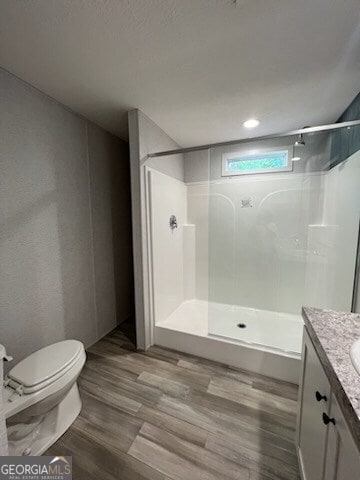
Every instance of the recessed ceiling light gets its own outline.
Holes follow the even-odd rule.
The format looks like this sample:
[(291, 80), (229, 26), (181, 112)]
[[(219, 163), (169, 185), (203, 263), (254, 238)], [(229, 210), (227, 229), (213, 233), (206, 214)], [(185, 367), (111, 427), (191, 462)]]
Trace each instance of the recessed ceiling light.
[(301, 160), (301, 157), (296, 156), (298, 157), (293, 157), (292, 160), (293, 162)]
[(254, 128), (258, 126), (260, 122), (259, 120), (255, 119), (249, 119), (243, 123), (243, 126), (246, 128)]

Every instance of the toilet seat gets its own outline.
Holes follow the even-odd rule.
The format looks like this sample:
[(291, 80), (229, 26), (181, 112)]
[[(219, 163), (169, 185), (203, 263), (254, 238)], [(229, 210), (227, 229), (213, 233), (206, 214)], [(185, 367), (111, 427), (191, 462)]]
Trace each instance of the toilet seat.
[(3, 412), (6, 420), (9, 451), (9, 455), (42, 455), (69, 427), (79, 415), (82, 405), (78, 387), (77, 380), (86, 361), (86, 353), (82, 343), (75, 340), (67, 340), (46, 347), (34, 353), (20, 362), (9, 373), (5, 379), (5, 387), (3, 391)]
[(65, 340), (48, 346), (32, 354), (17, 364), (8, 374), (4, 384), (16, 390), (21, 395), (25, 395), (35, 393), (56, 381), (72, 368), (84, 351), (83, 344), (76, 340)]
[[(68, 355), (61, 369), (60, 355), (57, 359), (57, 361), (48, 359), (49, 347), (45, 347), (45, 354), (41, 353), (41, 357), (35, 356), (35, 360), (40, 358), (44, 361), (51, 363), (52, 369), (49, 364), (41, 369), (37, 362), (33, 363), (31, 357), (41, 351), (36, 352), (25, 359), (13, 368), (5, 378), (4, 401), (5, 418), (9, 418), (25, 409), (38, 403), (46, 399), (57, 395), (62, 391), (66, 390), (75, 382), (85, 363), (86, 359), (86, 355), (83, 343), (71, 340), (65, 342), (77, 342), (72, 347), (72, 355), (70, 355), (70, 351), (57, 344), (51, 345), (51, 352), (67, 351)], [(37, 372), (28, 371), (28, 366), (37, 368)], [(24, 370), (16, 368), (21, 364), (25, 365)], [(29, 376), (23, 377), (22, 374), (27, 375), (29, 372)], [(40, 371), (44, 375), (39, 375)], [(35, 386), (30, 384), (35, 382)]]

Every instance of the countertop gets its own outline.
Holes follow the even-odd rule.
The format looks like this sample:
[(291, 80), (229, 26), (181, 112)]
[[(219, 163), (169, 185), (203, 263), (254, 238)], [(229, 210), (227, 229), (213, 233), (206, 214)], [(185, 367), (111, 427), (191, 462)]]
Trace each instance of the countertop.
[(334, 394), (356, 442), (360, 450), (360, 377), (353, 366), (350, 356), (350, 350), (351, 346), (356, 339), (360, 337), (360, 314), (337, 312), (330, 310), (326, 310), (315, 308), (303, 307), (303, 317), (309, 334), (312, 340), (331, 385)]

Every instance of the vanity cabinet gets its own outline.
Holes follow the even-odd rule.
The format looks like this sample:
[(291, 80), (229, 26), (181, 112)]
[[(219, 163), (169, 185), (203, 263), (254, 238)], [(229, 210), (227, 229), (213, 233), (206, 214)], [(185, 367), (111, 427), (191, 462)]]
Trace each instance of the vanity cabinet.
[(326, 445), (326, 436), (327, 430), (323, 422), (323, 413), (329, 414), (329, 403), (331, 392), (330, 384), (322, 367), (312, 343), (305, 329), (304, 333), (302, 365), (302, 374), (299, 397), (298, 432), (298, 453), (300, 464), (304, 479), (309, 480), (321, 480), (323, 475), (323, 469)]
[(324, 480), (343, 480), (360, 479), (360, 454), (349, 431), (345, 420), (342, 414), (334, 395), (331, 398), (330, 418), (335, 421), (335, 425), (331, 421), (328, 426), (328, 433), (326, 454), (324, 468)]
[(346, 422), (335, 397), (332, 393), (330, 384), (310, 338), (305, 327), (303, 342), (302, 373), (300, 381), (297, 429), (297, 449), (302, 480), (351, 480), (360, 479), (360, 454), (348, 428)]

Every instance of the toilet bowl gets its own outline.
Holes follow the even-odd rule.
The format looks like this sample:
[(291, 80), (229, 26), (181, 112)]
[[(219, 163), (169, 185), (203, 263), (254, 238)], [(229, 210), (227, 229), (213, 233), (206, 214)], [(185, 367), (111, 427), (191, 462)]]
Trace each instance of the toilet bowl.
[(40, 455), (56, 441), (69, 427), (80, 413), (81, 407), (81, 401), (76, 381), (86, 361), (86, 356), (83, 344), (76, 340), (65, 340), (46, 347), (32, 354), (17, 364), (6, 376), (4, 382), (4, 398), (9, 450), (9, 455)]

